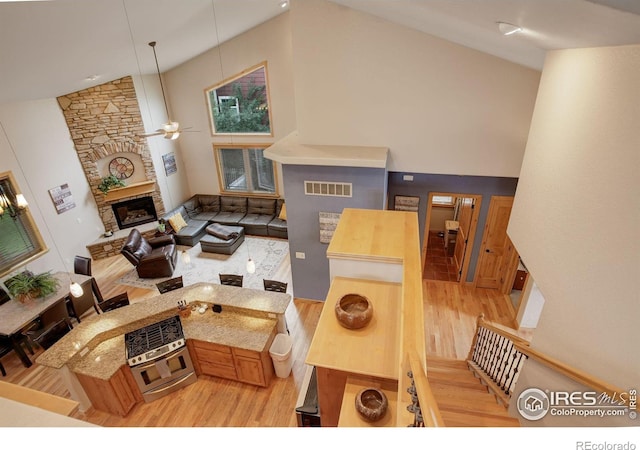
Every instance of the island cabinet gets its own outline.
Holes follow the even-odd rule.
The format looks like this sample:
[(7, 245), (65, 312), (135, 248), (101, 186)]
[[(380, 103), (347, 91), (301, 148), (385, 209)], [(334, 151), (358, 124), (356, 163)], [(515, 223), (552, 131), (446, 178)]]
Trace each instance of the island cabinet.
[(85, 392), (91, 401), (94, 408), (103, 411), (124, 417), (139, 402), (143, 401), (142, 396), (137, 386), (130, 369), (128, 366), (122, 366), (107, 380), (94, 377), (78, 373), (76, 375)]
[(271, 335), (268, 346), (261, 352), (238, 348), (199, 340), (189, 339), (187, 343), (197, 375), (207, 375), (220, 377), (264, 387), (269, 385), (273, 377), (274, 369), (268, 351), (269, 346), (275, 335)]

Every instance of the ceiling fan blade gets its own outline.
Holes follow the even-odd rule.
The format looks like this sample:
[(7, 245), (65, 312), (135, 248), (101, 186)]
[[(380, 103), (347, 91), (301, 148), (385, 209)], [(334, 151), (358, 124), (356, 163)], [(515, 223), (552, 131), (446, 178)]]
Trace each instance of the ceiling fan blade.
[(164, 131), (160, 130), (157, 131), (152, 133), (151, 133), (140, 135), (143, 137), (150, 137), (162, 135), (164, 134)]

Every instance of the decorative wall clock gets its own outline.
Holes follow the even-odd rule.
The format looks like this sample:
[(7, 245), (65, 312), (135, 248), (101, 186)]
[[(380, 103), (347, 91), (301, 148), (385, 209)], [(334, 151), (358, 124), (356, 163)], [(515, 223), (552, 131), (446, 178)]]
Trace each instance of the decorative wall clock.
[(131, 177), (134, 172), (134, 165), (128, 158), (124, 157), (116, 157), (110, 161), (109, 166), (109, 172), (113, 175), (119, 179), (125, 179)]

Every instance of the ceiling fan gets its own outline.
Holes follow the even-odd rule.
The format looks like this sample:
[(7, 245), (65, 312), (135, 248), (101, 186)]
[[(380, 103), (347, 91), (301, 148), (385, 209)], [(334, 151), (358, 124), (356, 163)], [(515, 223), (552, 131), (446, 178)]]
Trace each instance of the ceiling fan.
[(171, 120), (166, 100), (162, 79), (160, 73), (156, 52), (155, 47), (157, 42), (153, 41), (147, 44), (152, 47), (158, 75), (162, 92), (165, 109), (167, 114), (168, 122), (163, 124), (160, 129), (158, 129), (154, 132), (142, 135), (144, 137), (160, 136), (161, 135), (166, 139), (174, 140), (178, 138), (182, 132), (190, 129), (191, 127), (181, 129), (178, 122)]

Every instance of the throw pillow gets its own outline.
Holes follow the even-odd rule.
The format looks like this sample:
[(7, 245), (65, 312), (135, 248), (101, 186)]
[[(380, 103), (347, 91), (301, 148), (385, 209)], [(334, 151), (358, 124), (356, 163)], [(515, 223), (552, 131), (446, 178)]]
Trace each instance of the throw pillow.
[(184, 219), (180, 213), (177, 213), (167, 220), (168, 221), (175, 232), (177, 233), (183, 228), (187, 226), (187, 224), (184, 220)]
[(278, 216), (279, 219), (285, 221), (287, 220), (286, 205), (287, 204), (283, 203), (282, 206), (280, 213)]

